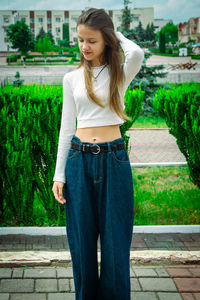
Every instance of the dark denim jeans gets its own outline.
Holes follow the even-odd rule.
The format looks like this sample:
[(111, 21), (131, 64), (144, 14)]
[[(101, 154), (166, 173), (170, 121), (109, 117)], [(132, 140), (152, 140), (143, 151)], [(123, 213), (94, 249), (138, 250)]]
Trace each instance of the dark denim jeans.
[[(112, 151), (109, 145), (125, 143), (122, 137), (108, 142), (98, 143), (98, 145), (108, 145), (109, 151), (96, 154), (88, 152), (81, 152), (79, 146), (78, 151), (70, 148), (68, 155), (65, 169), (66, 181), (64, 188), (66, 227), (67, 237), (71, 255), (75, 290), (76, 300), (130, 300), (130, 249), (132, 237), (134, 214), (134, 194), (131, 168), (128, 154), (125, 149)], [(97, 242), (100, 234), (101, 254), (101, 261), (100, 278), (98, 274), (97, 249)], [(75, 134), (71, 139), (81, 146), (81, 144), (94, 144), (87, 142), (82, 142)]]

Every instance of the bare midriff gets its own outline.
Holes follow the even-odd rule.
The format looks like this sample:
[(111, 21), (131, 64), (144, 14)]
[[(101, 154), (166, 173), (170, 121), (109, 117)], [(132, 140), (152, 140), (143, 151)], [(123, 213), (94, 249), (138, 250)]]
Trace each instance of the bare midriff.
[(75, 135), (76, 136), (83, 142), (98, 143), (111, 141), (116, 139), (121, 138), (121, 134), (119, 124), (115, 125), (103, 126), (93, 127), (81, 128), (77, 128)]

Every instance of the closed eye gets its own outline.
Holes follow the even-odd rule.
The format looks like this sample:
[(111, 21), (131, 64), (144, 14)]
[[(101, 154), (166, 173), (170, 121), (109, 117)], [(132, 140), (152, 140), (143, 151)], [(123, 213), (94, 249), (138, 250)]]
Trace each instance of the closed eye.
[[(88, 43), (92, 43), (93, 44), (97, 42), (95, 41), (91, 41)], [(82, 43), (83, 41), (84, 40), (80, 40), (78, 41)]]

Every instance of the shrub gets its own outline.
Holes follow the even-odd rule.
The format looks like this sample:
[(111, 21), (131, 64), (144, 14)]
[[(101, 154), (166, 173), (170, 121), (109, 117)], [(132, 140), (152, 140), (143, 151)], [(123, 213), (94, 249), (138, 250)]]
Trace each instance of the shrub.
[(165, 119), (166, 123), (170, 129), (169, 132), (176, 137), (178, 147), (185, 157), (188, 165), (190, 178), (193, 182), (195, 184), (200, 188), (200, 83), (193, 84), (189, 83), (185, 83), (178, 87), (172, 87), (171, 91), (163, 88), (157, 90), (154, 97), (153, 102), (153, 106), (159, 113), (161, 117)]

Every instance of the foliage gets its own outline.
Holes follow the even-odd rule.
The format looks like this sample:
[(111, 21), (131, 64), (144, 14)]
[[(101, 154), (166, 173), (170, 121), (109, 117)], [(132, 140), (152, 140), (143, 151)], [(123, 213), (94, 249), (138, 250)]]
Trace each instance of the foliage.
[(130, 151), (130, 147), (128, 145), (130, 137), (126, 135), (126, 132), (131, 128), (133, 124), (136, 120), (141, 112), (142, 108), (142, 104), (144, 99), (145, 92), (140, 89), (142, 88), (135, 89), (133, 90), (129, 87), (126, 92), (124, 101), (125, 105), (125, 112), (131, 119), (124, 122), (120, 127), (121, 134), (125, 142), (126, 147), (127, 151)]
[(69, 25), (67, 24), (63, 24), (63, 40), (62, 45), (60, 42), (60, 45), (67, 47), (65, 46), (69, 46), (69, 39), (70, 41), (69, 32)]
[(13, 81), (13, 86), (17, 86), (17, 87), (21, 85), (22, 85), (22, 84), (24, 80), (20, 80), (20, 73), (18, 72), (16, 72), (15, 76), (16, 80)]
[(46, 54), (44, 53), (50, 51), (53, 49), (52, 44), (48, 35), (46, 33), (44, 37), (44, 38), (39, 37), (38, 42), (35, 46), (35, 50), (42, 53), (42, 54)]
[[(150, 101), (151, 97), (153, 97), (154, 93), (157, 88), (156, 82), (158, 77), (163, 78), (167, 76), (168, 72), (161, 72), (159, 71), (164, 70), (164, 65), (160, 65), (148, 66), (146, 64), (147, 59), (153, 54), (145, 52), (144, 53), (144, 59), (140, 70), (133, 80), (132, 80), (130, 84), (130, 88), (133, 89), (141, 87), (141, 89), (145, 91), (143, 111), (144, 114), (151, 112), (152, 114), (156, 113)], [(123, 34), (128, 38), (132, 40), (138, 44), (141, 48), (139, 40), (134, 41), (134, 37), (138, 38), (137, 37), (136, 31), (132, 29), (128, 29), (130, 28), (130, 23), (132, 20), (132, 16), (130, 13), (130, 9), (128, 8), (129, 0), (124, 0), (124, 8), (122, 11), (122, 23), (120, 29)], [(167, 87), (164, 85), (163, 83), (163, 87)]]
[(162, 32), (165, 36), (165, 42), (167, 43), (172, 42), (170, 43), (175, 44), (178, 40), (178, 25), (174, 25), (173, 22), (170, 22), (168, 23), (164, 26), (161, 28), (160, 33)]
[(18, 21), (14, 24), (9, 25), (8, 29), (7, 30), (6, 35), (10, 42), (13, 49), (17, 49), (17, 51), (20, 51), (22, 55), (26, 55), (28, 51), (33, 49), (34, 45), (34, 39), (32, 34), (28, 26), (24, 21), (25, 20), (20, 20), (22, 21)]
[(154, 41), (155, 39), (155, 28), (152, 22), (150, 26), (150, 24), (147, 24), (146, 30), (143, 28), (142, 23), (140, 20), (139, 23), (137, 27), (135, 29), (135, 33), (136, 33), (138, 38), (140, 42), (149, 41)]
[(165, 35), (161, 30), (159, 37), (159, 52), (161, 53), (165, 53), (166, 49), (165, 42)]
[[(52, 223), (60, 225), (63, 221), (64, 211), (64, 207), (56, 202), (52, 190), (53, 177), (55, 169), (59, 132), (61, 120), (62, 104), (62, 86), (45, 86), (33, 84), (17, 87), (13, 87), (8, 84), (5, 87), (0, 89), (0, 153), (0, 188), (0, 222), (15, 218), (17, 225), (22, 224), (30, 225), (34, 224), (34, 219), (33, 208), (35, 204), (35, 198), (43, 206), (47, 220)], [(125, 133), (132, 125), (141, 110), (142, 103), (144, 95), (144, 91), (137, 89), (133, 91), (128, 90), (126, 94), (126, 112), (131, 117), (131, 121), (123, 124), (121, 128), (122, 134), (126, 139), (128, 146), (128, 137), (126, 138)]]
[(152, 100), (154, 108), (160, 113), (161, 117), (165, 119), (166, 123), (170, 129), (169, 132), (176, 137), (178, 147), (185, 157), (189, 168), (190, 178), (194, 184), (200, 187), (200, 83), (193, 84), (189, 83), (186, 83), (181, 86), (177, 87), (172, 87), (171, 90), (165, 90), (164, 88), (158, 89), (153, 100)]

